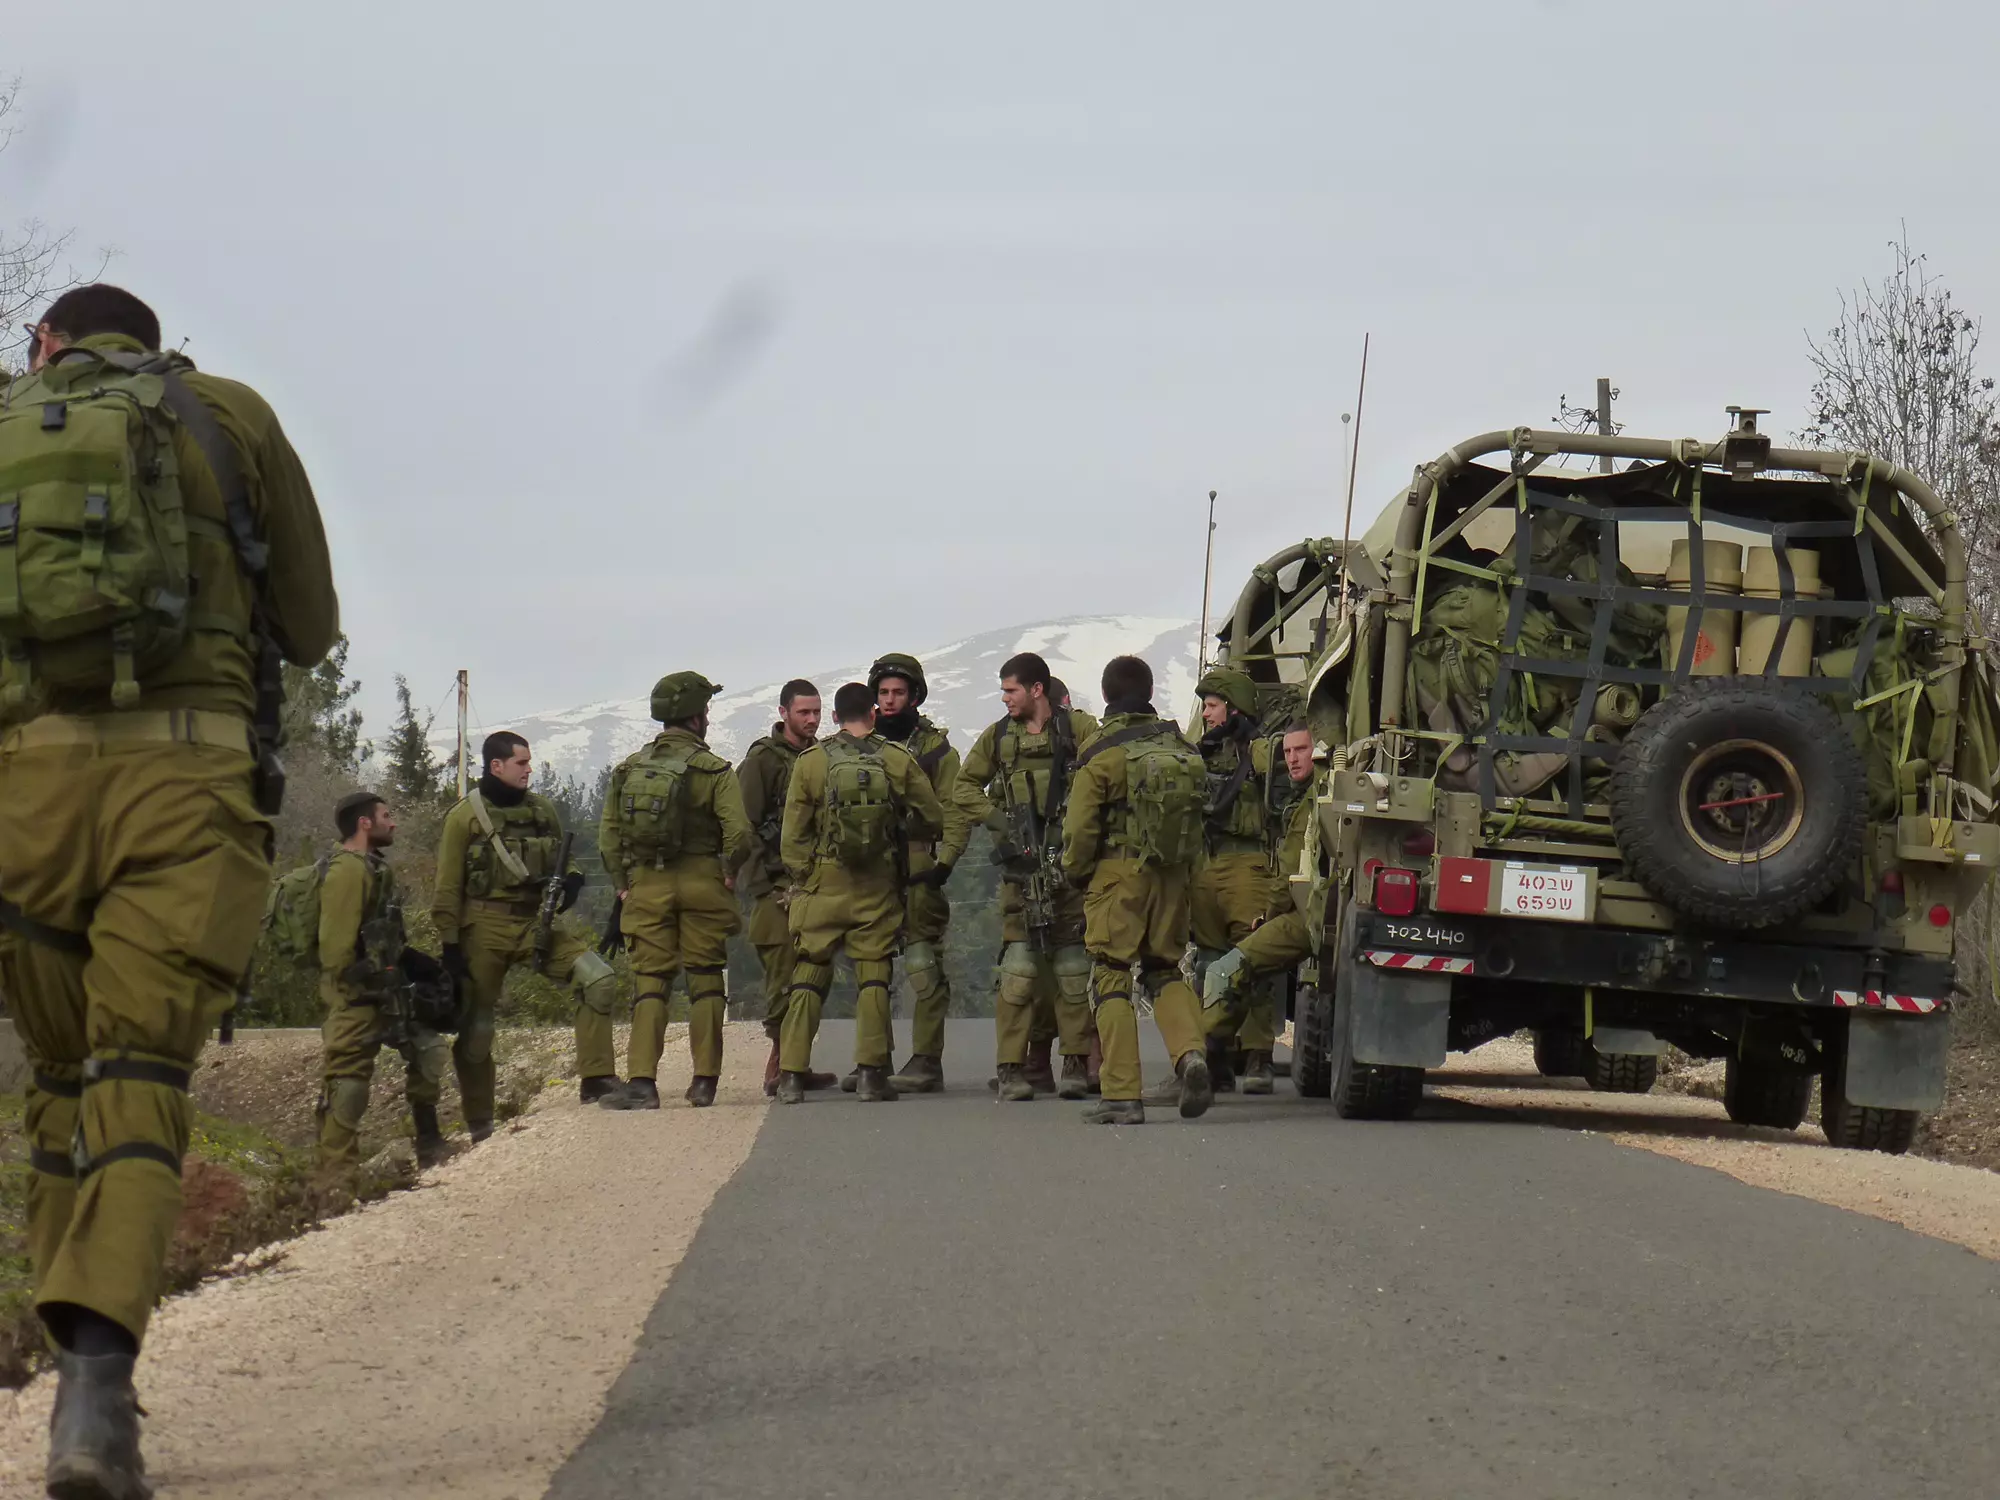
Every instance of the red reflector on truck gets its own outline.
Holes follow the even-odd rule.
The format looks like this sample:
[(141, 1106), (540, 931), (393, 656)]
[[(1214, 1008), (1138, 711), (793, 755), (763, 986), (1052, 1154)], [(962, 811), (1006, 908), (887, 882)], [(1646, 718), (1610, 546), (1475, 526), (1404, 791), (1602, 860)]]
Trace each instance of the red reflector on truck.
[(1418, 886), (1418, 872), (1405, 869), (1383, 868), (1377, 873), (1375, 887), (1376, 907), (1382, 914), (1394, 916), (1409, 916), (1417, 910)]
[(1952, 912), (1945, 906), (1940, 904), (1932, 906), (1928, 913), (1928, 919), (1932, 926), (1942, 928), (1951, 924)]

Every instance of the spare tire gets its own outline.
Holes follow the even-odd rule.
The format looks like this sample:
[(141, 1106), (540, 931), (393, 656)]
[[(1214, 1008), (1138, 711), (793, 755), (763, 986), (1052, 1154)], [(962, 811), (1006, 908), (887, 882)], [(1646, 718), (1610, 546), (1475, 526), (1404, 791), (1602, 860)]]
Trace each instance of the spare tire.
[(1850, 732), (1830, 706), (1794, 681), (1733, 678), (1692, 679), (1645, 713), (1628, 733), (1612, 772), (1610, 814), (1622, 855), (1634, 876), (1668, 905), (1704, 924), (1739, 930), (1762, 928), (1790, 919), (1818, 903), (1848, 877), (1860, 852), (1866, 828), (1866, 771)]

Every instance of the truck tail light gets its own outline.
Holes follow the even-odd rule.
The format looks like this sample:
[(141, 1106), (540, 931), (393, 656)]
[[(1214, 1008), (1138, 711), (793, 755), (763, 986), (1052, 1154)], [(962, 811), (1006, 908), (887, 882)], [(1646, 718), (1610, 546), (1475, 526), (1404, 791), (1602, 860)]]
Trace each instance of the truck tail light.
[(1904, 880), (1902, 872), (1897, 869), (1888, 869), (1881, 875), (1880, 889), (1885, 895), (1901, 895), (1904, 890)]
[(1377, 873), (1375, 887), (1375, 905), (1382, 914), (1393, 916), (1410, 916), (1417, 910), (1418, 875), (1415, 871), (1397, 868), (1383, 868)]

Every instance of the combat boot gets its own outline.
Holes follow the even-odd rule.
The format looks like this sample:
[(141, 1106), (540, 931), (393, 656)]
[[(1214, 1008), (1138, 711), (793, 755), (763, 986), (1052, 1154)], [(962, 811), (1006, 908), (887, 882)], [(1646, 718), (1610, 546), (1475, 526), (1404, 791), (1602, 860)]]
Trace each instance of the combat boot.
[(1143, 1102), (1152, 1104), (1178, 1106), (1182, 1095), (1182, 1086), (1178, 1074), (1173, 1074), (1149, 1087), (1142, 1090), (1141, 1098)]
[(861, 1066), (857, 1065), (839, 1080), (839, 1086), (842, 1092), (851, 1093), (856, 1092), (862, 1072)]
[(1038, 1093), (1055, 1093), (1056, 1085), (1051, 1056), (1053, 1042), (1049, 1038), (1031, 1042), (1028, 1057), (1023, 1070), (1025, 1079)]
[(782, 1071), (775, 1086), (775, 1098), (780, 1105), (803, 1104), (806, 1088), (805, 1075), (798, 1072)]
[(467, 1127), (471, 1143), (476, 1145), (485, 1141), (492, 1136), (494, 1126), (492, 1120), (467, 1120)]
[(1246, 1095), (1271, 1095), (1274, 1091), (1275, 1085), (1271, 1052), (1251, 1048), (1244, 1053), (1244, 1066), (1240, 1082), (1240, 1091)]
[(996, 1102), (1032, 1102), (1036, 1096), (1036, 1090), (1026, 1077), (1024, 1064), (1004, 1063), (997, 1065)]
[(587, 1105), (596, 1102), (613, 1093), (620, 1091), (625, 1086), (615, 1074), (587, 1077), (580, 1080), (579, 1089), (580, 1102)]
[(773, 1037), (764, 1073), (763, 1087), (766, 1097), (776, 1096), (779, 1087), (781, 1070), (779, 1041)]
[(655, 1079), (639, 1077), (632, 1079), (619, 1091), (604, 1095), (599, 1101), (600, 1107), (613, 1110), (657, 1110), (662, 1107)]
[(1209, 1037), (1206, 1044), (1206, 1068), (1212, 1082), (1213, 1093), (1229, 1093), (1238, 1090), (1235, 1070), (1232, 1064), (1233, 1040), (1225, 1038)]
[(449, 1159), (455, 1152), (441, 1130), (435, 1105), (419, 1104), (411, 1107), (414, 1128), (416, 1157), (420, 1168), (434, 1167)]
[(897, 1091), (917, 1094), (943, 1091), (944, 1086), (941, 1058), (914, 1053), (902, 1069), (888, 1080)]
[(852, 1089), (833, 1073), (809, 1070), (800, 1075), (804, 1081), (803, 1087), (812, 1091), (829, 1089), (839, 1083), (851, 1093)]
[(704, 1108), (712, 1106), (715, 1100), (718, 1081), (716, 1077), (696, 1075), (692, 1080), (684, 1095), (685, 1101), (695, 1108)]
[(856, 1091), (857, 1100), (861, 1102), (891, 1102), (897, 1100), (900, 1096), (895, 1080), (889, 1076), (886, 1066), (859, 1067)]
[(1064, 1055), (1062, 1059), (1062, 1071), (1056, 1092), (1059, 1099), (1072, 1101), (1086, 1098), (1089, 1093), (1087, 1060), (1081, 1055)]
[(1093, 1095), (1099, 1095), (1101, 1091), (1102, 1046), (1099, 1036), (1093, 1031), (1086, 1063), (1087, 1091)]
[(1179, 1111), (1182, 1118), (1191, 1119), (1199, 1117), (1207, 1111), (1213, 1101), (1215, 1091), (1207, 1060), (1202, 1052), (1192, 1051), (1183, 1056), (1177, 1068), (1180, 1086)]
[(57, 1500), (147, 1500), (155, 1493), (145, 1478), (140, 1446), (139, 1408), (132, 1382), (136, 1356), (119, 1354), (85, 1356), (57, 1350), (58, 1383), (50, 1425), (49, 1457), (46, 1472), (47, 1494)]
[(1133, 1125), (1146, 1123), (1144, 1102), (1137, 1100), (1102, 1100), (1085, 1111), (1081, 1117), (1086, 1123), (1116, 1125)]

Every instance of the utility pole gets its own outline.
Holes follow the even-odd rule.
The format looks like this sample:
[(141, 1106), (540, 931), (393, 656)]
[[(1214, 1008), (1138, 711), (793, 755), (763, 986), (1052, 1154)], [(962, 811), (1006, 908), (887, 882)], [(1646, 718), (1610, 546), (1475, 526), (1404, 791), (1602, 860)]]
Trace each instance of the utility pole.
[(1213, 540), (1215, 532), (1214, 512), (1217, 492), (1213, 489), (1208, 494), (1208, 503), (1202, 595), (1200, 632), (1197, 655), (1197, 678), (1206, 673), (1210, 636), (1210, 608)]
[[(1596, 383), (1597, 426), (1601, 436), (1610, 437), (1614, 432), (1611, 416), (1613, 393), (1610, 378), (1600, 376)], [(1613, 456), (1606, 454), (1599, 457), (1599, 471), (1607, 475), (1614, 471), (1615, 466)]]
[(457, 795), (461, 801), (468, 794), (468, 745), (467, 741), (469, 692), (467, 669), (458, 669), (457, 677)]

